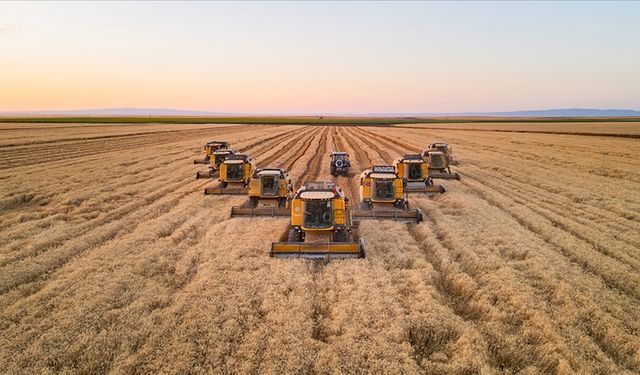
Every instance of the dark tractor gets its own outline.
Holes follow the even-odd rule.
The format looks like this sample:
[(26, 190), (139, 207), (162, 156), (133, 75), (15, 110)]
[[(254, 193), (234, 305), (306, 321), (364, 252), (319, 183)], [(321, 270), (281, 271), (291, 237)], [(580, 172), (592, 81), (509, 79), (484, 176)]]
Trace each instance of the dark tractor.
[(341, 174), (348, 177), (350, 164), (349, 159), (349, 155), (345, 152), (335, 151), (331, 153), (331, 161), (330, 163), (331, 173), (333, 176), (337, 176)]

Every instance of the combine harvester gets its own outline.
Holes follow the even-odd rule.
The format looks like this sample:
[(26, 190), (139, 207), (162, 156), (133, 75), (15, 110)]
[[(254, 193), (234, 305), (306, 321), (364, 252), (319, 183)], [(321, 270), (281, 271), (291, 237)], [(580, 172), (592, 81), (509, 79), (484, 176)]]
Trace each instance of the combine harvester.
[(445, 156), (447, 164), (448, 165), (459, 165), (458, 161), (454, 159), (452, 150), (447, 143), (440, 142), (436, 142), (429, 145), (425, 153), (428, 151), (437, 151), (442, 152)]
[(460, 180), (460, 175), (457, 173), (452, 173), (445, 154), (440, 151), (427, 150), (423, 152), (423, 157), (428, 166), (428, 172), (430, 178), (439, 179), (451, 179)]
[(225, 141), (211, 141), (204, 144), (203, 148), (204, 158), (200, 159), (193, 160), (194, 164), (209, 164), (211, 155), (215, 151), (221, 149), (228, 149), (230, 146), (229, 142)]
[(420, 154), (408, 154), (394, 161), (394, 165), (397, 175), (402, 178), (405, 183), (404, 190), (408, 193), (445, 193), (445, 188), (441, 185), (434, 185), (433, 180), (429, 175), (429, 165)]
[(403, 179), (399, 177), (394, 166), (374, 166), (370, 169), (366, 170), (361, 174), (360, 183), (360, 194), (361, 200), (360, 209), (353, 213), (354, 220), (392, 220), (410, 223), (420, 223), (423, 219), (422, 212), (418, 209), (410, 209), (407, 197), (404, 188), (404, 183)]
[(291, 224), (288, 232), (281, 242), (272, 243), (270, 257), (289, 258), (324, 259), (364, 258), (365, 253), (364, 244), (362, 240), (358, 238), (353, 227), (347, 199), (341, 189), (333, 182), (311, 182), (298, 189), (290, 203)]
[(249, 200), (242, 206), (234, 206), (231, 210), (231, 217), (241, 217), (246, 216), (250, 217), (259, 216), (282, 217), (290, 217), (290, 211), (289, 205), (292, 197), (293, 189), (291, 181), (286, 170), (279, 168), (257, 168), (253, 174), (249, 183), (248, 190)]
[(241, 195), (249, 193), (247, 187), (251, 179), (253, 171), (253, 164), (250, 157), (244, 154), (228, 154), (220, 166), (219, 175), (218, 179), (219, 183), (216, 187), (206, 187), (203, 193), (217, 195)]
[(219, 170), (220, 166), (228, 155), (231, 155), (237, 153), (232, 149), (222, 148), (212, 152), (209, 159), (209, 165), (208, 170), (204, 172), (200, 171), (196, 173), (196, 179), (207, 178), (215, 178)]

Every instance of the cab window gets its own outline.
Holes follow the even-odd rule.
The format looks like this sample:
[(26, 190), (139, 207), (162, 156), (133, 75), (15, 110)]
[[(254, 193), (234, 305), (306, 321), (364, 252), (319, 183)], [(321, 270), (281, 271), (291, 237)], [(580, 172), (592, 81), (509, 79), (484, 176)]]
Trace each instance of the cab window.
[(332, 226), (332, 206), (330, 200), (317, 200), (313, 201), (304, 201), (304, 216), (303, 225), (307, 228), (328, 228)]
[(422, 177), (422, 171), (421, 164), (419, 163), (409, 163), (408, 166), (408, 178), (416, 180), (417, 179), (421, 179)]
[(372, 191), (374, 199), (383, 200), (394, 200), (394, 188), (392, 179), (386, 180), (372, 179)]
[(261, 180), (261, 194), (264, 196), (277, 196), (278, 194), (278, 182), (275, 176), (262, 176), (260, 180)]
[(431, 155), (430, 160), (431, 160), (431, 164), (430, 167), (435, 168), (439, 168), (443, 167), (443, 162), (442, 155)]
[(227, 171), (227, 179), (230, 180), (241, 180), (243, 177), (243, 164), (228, 164), (226, 165)]

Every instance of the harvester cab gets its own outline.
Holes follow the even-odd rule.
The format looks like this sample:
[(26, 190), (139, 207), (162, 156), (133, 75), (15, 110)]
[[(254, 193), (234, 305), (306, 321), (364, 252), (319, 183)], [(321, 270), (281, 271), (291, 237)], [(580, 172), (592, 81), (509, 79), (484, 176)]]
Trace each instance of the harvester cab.
[(348, 204), (348, 200), (341, 189), (334, 182), (311, 182), (298, 189), (290, 203), (291, 217), (291, 225), (286, 235), (282, 237), (282, 242), (272, 243), (270, 256), (274, 257), (289, 258), (326, 259), (359, 258), (364, 257), (364, 242), (358, 238), (352, 225)]
[(439, 151), (426, 150), (423, 154), (423, 157), (426, 163), (428, 164), (429, 176), (434, 179), (454, 179), (459, 180), (461, 176), (457, 173), (452, 173), (445, 154)]
[(337, 151), (333, 151), (330, 156), (331, 160), (330, 161), (330, 171), (333, 176), (337, 176), (341, 174), (345, 176), (348, 176), (350, 164), (349, 158), (349, 154), (345, 152)]
[(429, 145), (427, 151), (437, 151), (442, 152), (445, 156), (448, 165), (458, 165), (458, 162), (454, 159), (452, 150), (447, 143), (437, 142), (438, 143), (433, 143)]
[(372, 168), (364, 171), (360, 177), (360, 209), (354, 212), (354, 220), (361, 220), (373, 219), (382, 220), (393, 220), (414, 223), (418, 223), (422, 221), (422, 212), (418, 209), (409, 209), (409, 207), (403, 179), (399, 177), (394, 166), (373, 166)]
[(405, 192), (410, 193), (414, 192), (429, 193), (444, 193), (446, 189), (441, 185), (434, 185), (432, 178), (429, 177), (429, 172), (428, 165), (424, 160), (420, 154), (409, 154), (403, 156), (403, 157), (395, 160), (394, 166), (399, 177), (401, 177), (405, 183)]
[(247, 188), (253, 172), (253, 164), (251, 158), (244, 154), (228, 154), (225, 158), (219, 168), (218, 186), (205, 188), (205, 194), (209, 194), (220, 195), (224, 194), (237, 195), (248, 194), (248, 189)]
[(232, 206), (231, 217), (246, 216), (252, 217), (257, 216), (290, 217), (290, 212), (289, 203), (292, 197), (293, 191), (292, 183), (286, 170), (279, 168), (259, 168), (254, 171), (248, 187), (249, 200), (242, 206)]
[(194, 160), (194, 164), (209, 164), (211, 155), (215, 151), (221, 149), (228, 149), (230, 146), (229, 142), (225, 141), (211, 141), (203, 144), (203, 149), (204, 159), (198, 159)]
[(228, 155), (231, 155), (237, 153), (232, 149), (223, 148), (213, 151), (209, 157), (209, 165), (207, 171), (201, 171), (197, 172), (196, 179), (207, 178), (215, 178), (219, 170), (220, 166)]

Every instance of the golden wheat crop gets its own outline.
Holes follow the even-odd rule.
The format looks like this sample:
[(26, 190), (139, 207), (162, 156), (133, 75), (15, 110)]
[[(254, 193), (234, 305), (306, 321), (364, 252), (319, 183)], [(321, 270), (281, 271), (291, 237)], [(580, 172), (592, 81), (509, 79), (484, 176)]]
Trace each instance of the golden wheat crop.
[[(640, 124), (631, 123), (611, 129), (605, 123), (582, 128), (575, 124), (519, 124), (497, 128), (490, 124), (446, 124), (442, 130), (431, 124), (398, 127), (193, 125), (2, 124), (0, 132), (0, 372), (5, 373), (411, 373), (631, 374), (640, 372), (640, 142), (620, 134), (640, 134)], [(229, 208), (246, 200), (239, 196), (204, 196), (203, 188), (214, 181), (194, 180), (201, 144), (210, 139), (229, 140), (235, 148), (251, 155), (258, 166), (287, 167), (297, 186), (308, 180), (329, 179), (328, 156), (334, 148), (350, 152), (354, 172), (419, 150), (439, 139), (452, 144), (463, 180), (442, 182), (448, 192), (437, 199), (411, 194), (409, 203), (425, 212), (424, 223), (364, 222), (358, 228), (367, 248), (367, 259), (324, 262), (270, 259), (268, 246), (287, 229), (287, 219), (229, 219)], [(355, 203), (358, 198), (356, 174), (336, 179)], [(589, 132), (607, 136), (557, 134)]]

